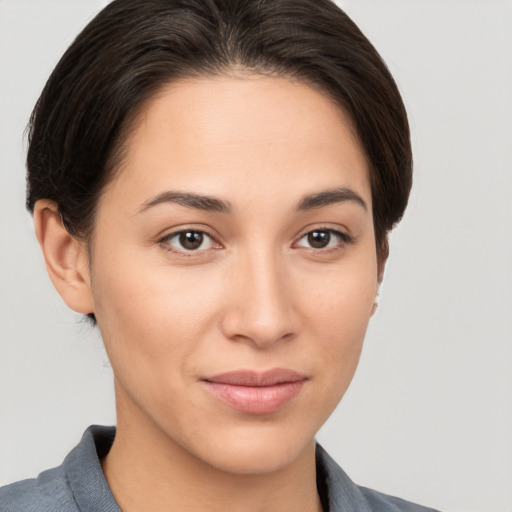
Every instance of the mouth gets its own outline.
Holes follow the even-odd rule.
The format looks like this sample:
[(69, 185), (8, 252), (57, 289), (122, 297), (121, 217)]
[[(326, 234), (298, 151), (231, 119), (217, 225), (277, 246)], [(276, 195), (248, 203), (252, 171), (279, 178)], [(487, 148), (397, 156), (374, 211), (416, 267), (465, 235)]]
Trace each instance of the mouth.
[(207, 390), (220, 400), (241, 412), (252, 414), (268, 414), (280, 410), (297, 396), (308, 379), (305, 375), (287, 369), (278, 368), (263, 372), (258, 372), (247, 370), (242, 370), (220, 374), (202, 379)]

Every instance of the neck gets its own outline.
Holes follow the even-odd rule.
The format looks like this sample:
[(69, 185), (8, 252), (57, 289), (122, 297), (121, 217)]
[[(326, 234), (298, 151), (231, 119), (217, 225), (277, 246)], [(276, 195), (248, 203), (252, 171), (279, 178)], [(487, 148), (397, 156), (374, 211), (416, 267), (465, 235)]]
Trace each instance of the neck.
[(128, 422), (118, 404), (118, 420), (116, 437), (110, 452), (102, 462), (103, 471), (116, 500), (123, 512), (134, 512), (142, 510), (169, 511), (193, 510), (197, 512), (212, 512), (230, 510), (245, 512), (322, 512), (316, 486), (315, 444), (312, 440), (295, 461), (285, 467), (266, 474), (240, 474), (224, 471), (208, 464), (175, 443), (141, 412), (139, 418), (130, 415)]

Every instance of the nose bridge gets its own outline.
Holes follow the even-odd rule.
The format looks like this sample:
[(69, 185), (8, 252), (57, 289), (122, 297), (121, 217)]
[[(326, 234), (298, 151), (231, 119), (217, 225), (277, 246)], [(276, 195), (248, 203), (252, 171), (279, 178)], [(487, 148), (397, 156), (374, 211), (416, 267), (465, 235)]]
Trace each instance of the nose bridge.
[(266, 346), (294, 334), (296, 327), (294, 320), (292, 301), (286, 268), (278, 252), (262, 244), (241, 255), (237, 263), (234, 278), (236, 291), (233, 295), (233, 300), (231, 310), (228, 314), (228, 332), (231, 337), (242, 337), (259, 346)]

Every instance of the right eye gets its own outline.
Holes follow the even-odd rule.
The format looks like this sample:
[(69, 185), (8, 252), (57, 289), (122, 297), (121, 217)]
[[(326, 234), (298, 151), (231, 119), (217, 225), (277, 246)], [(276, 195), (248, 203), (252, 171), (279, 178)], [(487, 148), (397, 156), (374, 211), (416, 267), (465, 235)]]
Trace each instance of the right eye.
[(207, 250), (220, 247), (210, 235), (204, 231), (187, 229), (172, 233), (167, 235), (160, 240), (160, 242), (169, 252), (189, 254), (196, 252), (208, 251)]

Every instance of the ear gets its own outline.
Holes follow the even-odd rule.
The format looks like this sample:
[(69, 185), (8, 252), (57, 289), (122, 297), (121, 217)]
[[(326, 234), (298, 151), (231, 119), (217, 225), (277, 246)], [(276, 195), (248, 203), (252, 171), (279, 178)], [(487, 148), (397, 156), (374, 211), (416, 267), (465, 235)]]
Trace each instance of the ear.
[(36, 201), (34, 209), (34, 218), (35, 232), (44, 257), (47, 270), (52, 283), (67, 305), (76, 312), (85, 314), (92, 313), (94, 309), (90, 281), (89, 260), (85, 244), (74, 237), (64, 227), (57, 204), (52, 200), (43, 199)]
[(378, 274), (377, 278), (379, 287), (382, 282), (384, 275), (385, 266), (389, 255), (389, 245), (387, 236), (385, 236), (384, 240), (381, 242), (378, 256), (378, 264), (377, 266)]
[(373, 316), (378, 306), (378, 298), (380, 286), (382, 282), (384, 274), (385, 267), (389, 254), (389, 245), (387, 235), (381, 244), (377, 257), (378, 258), (377, 267), (377, 288), (376, 292), (375, 301), (372, 308), (371, 315)]

